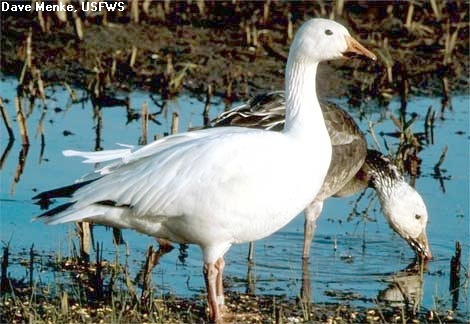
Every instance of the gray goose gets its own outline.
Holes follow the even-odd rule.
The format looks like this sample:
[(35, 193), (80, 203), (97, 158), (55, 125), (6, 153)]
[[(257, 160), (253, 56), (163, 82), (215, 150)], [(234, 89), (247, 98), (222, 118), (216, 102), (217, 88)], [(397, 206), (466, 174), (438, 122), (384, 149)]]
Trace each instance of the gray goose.
[[(320, 105), (331, 141), (332, 147), (332, 158), (327, 175), (319, 192), (305, 209), (303, 259), (309, 259), (310, 249), (316, 226), (316, 221), (322, 210), (324, 201), (330, 197), (342, 197), (351, 195), (368, 187), (374, 188), (378, 195), (384, 215), (392, 229), (404, 239), (415, 252), (419, 259), (428, 260), (432, 257), (427, 238), (426, 231), (428, 216), (426, 205), (418, 192), (406, 182), (404, 177), (390, 160), (377, 151), (367, 149), (367, 144), (364, 136), (351, 116), (335, 104), (322, 102)], [(285, 103), (284, 91), (274, 91), (266, 94), (259, 95), (246, 103), (225, 112), (211, 122), (213, 126), (240, 126), (279, 130), (284, 127)], [(252, 257), (252, 244), (250, 244), (250, 260)]]

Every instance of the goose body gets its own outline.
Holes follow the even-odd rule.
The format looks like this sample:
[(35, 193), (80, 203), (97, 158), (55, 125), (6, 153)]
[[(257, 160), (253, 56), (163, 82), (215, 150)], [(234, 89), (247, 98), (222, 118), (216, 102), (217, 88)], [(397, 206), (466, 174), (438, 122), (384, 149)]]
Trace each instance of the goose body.
[[(203, 136), (198, 132), (177, 144), (155, 154), (141, 156), (139, 150), (134, 153), (139, 157), (128, 156), (129, 161), (105, 170), (108, 174), (77, 190), (73, 196), (75, 203), (66, 211), (48, 218), (46, 222), (51, 224), (89, 219), (97, 223), (135, 229), (146, 234), (180, 243), (194, 243), (205, 247), (204, 256), (206, 262), (215, 262), (224, 248), (215, 243), (225, 242), (224, 246), (258, 239), (267, 236), (291, 220), (291, 215), (300, 213), (311, 195), (320, 188), (302, 187), (298, 180), (302, 176), (321, 184), (324, 176), (312, 170), (304, 174), (307, 165), (314, 162), (314, 156), (296, 154), (302, 150), (298, 143), (289, 137), (279, 133), (239, 128), (225, 128), (215, 132), (203, 131)], [(245, 159), (236, 158), (248, 154), (253, 158), (248, 165)], [(275, 148), (280, 146), (284, 147), (283, 154)], [(284, 189), (275, 184), (282, 182)], [(208, 193), (216, 191), (217, 195)], [(292, 166), (295, 170), (289, 171)]]
[(130, 228), (149, 235), (181, 243), (191, 243), (199, 245), (203, 252), (205, 277), (212, 320), (218, 320), (222, 314), (219, 305), (223, 304), (222, 274), (224, 266), (223, 256), (232, 244), (251, 241), (263, 238), (278, 230), (300, 213), (321, 188), (331, 160), (331, 144), (314, 88), (317, 66), (320, 61), (343, 57), (343, 53), (350, 51), (374, 58), (376, 57), (351, 37), (345, 27), (333, 21), (324, 19), (311, 19), (302, 25), (292, 43), (286, 68), (286, 117), (284, 130), (280, 132), (238, 127), (226, 127), (203, 130), (166, 137), (132, 152), (107, 154), (99, 153), (101, 161), (113, 157), (119, 159), (98, 171), (95, 179), (40, 194), (34, 198), (41, 199), (64, 196), (70, 197), (69, 202), (41, 215), (46, 223), (54, 224), (84, 220), (124, 228)]
[[(339, 197), (348, 196), (366, 188), (371, 187), (376, 190), (385, 216), (392, 229), (405, 239), (420, 258), (430, 259), (432, 257), (426, 234), (426, 228), (428, 217), (427, 209), (422, 198), (417, 191), (408, 184), (402, 175), (388, 158), (374, 150), (368, 150), (365, 137), (351, 116), (345, 111), (333, 103), (322, 103), (321, 107), (332, 146), (332, 160), (323, 184), (320, 190), (305, 210), (305, 225), (303, 257), (309, 258), (311, 241), (314, 233), (316, 221), (320, 214), (325, 200), (333, 196)], [(285, 100), (283, 91), (276, 91), (257, 96), (247, 103), (234, 108), (222, 114), (213, 121), (213, 126), (219, 126), (242, 125), (246, 127), (255, 127), (276, 130), (282, 129), (284, 121)]]

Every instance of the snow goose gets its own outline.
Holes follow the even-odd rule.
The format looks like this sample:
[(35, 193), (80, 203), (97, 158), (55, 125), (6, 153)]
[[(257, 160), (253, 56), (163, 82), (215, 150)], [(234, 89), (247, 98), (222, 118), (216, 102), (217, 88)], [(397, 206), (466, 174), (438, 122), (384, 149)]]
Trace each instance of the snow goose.
[(311, 19), (304, 23), (296, 34), (290, 49), (286, 70), (286, 118), (284, 131), (279, 132), (237, 127), (221, 127), (173, 135), (147, 145), (129, 154), (101, 154), (101, 159), (116, 157), (120, 159), (99, 171), (96, 179), (39, 194), (35, 199), (47, 199), (61, 196), (70, 197), (68, 202), (38, 216), (50, 224), (84, 220), (101, 224), (137, 230), (142, 233), (180, 243), (192, 243), (201, 246), (204, 260), (204, 274), (211, 320), (218, 320), (221, 315), (220, 305), (224, 304), (222, 278), (224, 263), (223, 256), (232, 244), (253, 241), (267, 236), (280, 229), (302, 211), (320, 190), (331, 160), (331, 145), (315, 90), (317, 66), (321, 61), (340, 58), (349, 51), (375, 59), (375, 55), (358, 43), (341, 24), (325, 19)]
[[(332, 157), (330, 166), (322, 187), (320, 191), (306, 209), (305, 216), (303, 259), (309, 258), (310, 248), (316, 225), (316, 221), (321, 212), (324, 200), (332, 196), (341, 197), (351, 195), (369, 186), (376, 190), (384, 214), (392, 229), (408, 242), (419, 258), (428, 260), (432, 257), (427, 238), (426, 231), (428, 215), (425, 203), (419, 193), (407, 183), (402, 175), (388, 158), (373, 150), (367, 150), (366, 139), (352, 118), (347, 112), (332, 103), (321, 103), (325, 123), (330, 136), (332, 147)], [(223, 113), (212, 122), (213, 126), (228, 126), (232, 125), (262, 128), (272, 130), (279, 130), (283, 128), (285, 111), (285, 100), (283, 91), (274, 91), (256, 97), (244, 104)]]

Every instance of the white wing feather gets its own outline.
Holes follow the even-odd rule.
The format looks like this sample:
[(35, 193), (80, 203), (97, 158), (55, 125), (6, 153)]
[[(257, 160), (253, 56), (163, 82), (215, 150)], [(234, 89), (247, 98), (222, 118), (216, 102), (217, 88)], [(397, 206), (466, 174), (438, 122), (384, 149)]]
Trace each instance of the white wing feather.
[[(119, 160), (102, 168), (99, 172), (106, 175), (77, 190), (71, 199), (74, 203), (65, 211), (51, 217), (49, 222), (54, 223), (91, 219), (103, 224), (132, 228), (142, 232), (176, 241), (184, 240), (195, 243), (210, 242), (217, 236), (217, 241), (240, 242), (271, 234), (272, 228), (279, 228), (291, 219), (292, 215), (300, 212), (319, 189), (310, 183), (321, 183), (324, 176), (315, 172), (310, 166), (316, 156), (309, 157), (310, 151), (300, 159), (295, 153), (300, 151), (298, 145), (288, 137), (280, 133), (234, 127), (204, 130), (172, 136), (160, 140), (133, 152), (113, 152), (101, 155), (103, 159), (118, 156)], [(293, 179), (310, 178), (303, 188)], [(240, 225), (252, 230), (239, 232)], [(97, 159), (84, 153), (74, 155)]]

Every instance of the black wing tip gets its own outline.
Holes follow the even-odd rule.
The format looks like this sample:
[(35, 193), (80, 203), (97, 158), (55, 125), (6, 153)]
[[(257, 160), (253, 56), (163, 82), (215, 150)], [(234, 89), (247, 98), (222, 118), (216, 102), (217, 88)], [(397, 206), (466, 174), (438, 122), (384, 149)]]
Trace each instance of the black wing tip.
[(41, 214), (40, 215), (35, 217), (34, 220), (44, 217), (50, 217), (55, 215), (66, 210), (74, 204), (76, 203), (74, 202), (69, 202), (58, 206)]
[(66, 186), (42, 192), (38, 194), (31, 199), (35, 200), (46, 201), (53, 199), (51, 198), (64, 198), (71, 197), (74, 192), (82, 187), (87, 185), (95, 181), (100, 178), (96, 178), (96, 179), (89, 180), (76, 183)]

